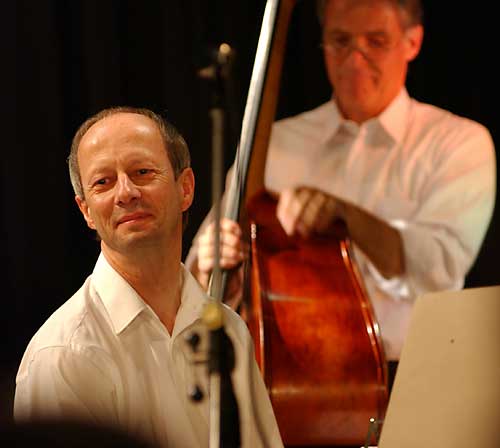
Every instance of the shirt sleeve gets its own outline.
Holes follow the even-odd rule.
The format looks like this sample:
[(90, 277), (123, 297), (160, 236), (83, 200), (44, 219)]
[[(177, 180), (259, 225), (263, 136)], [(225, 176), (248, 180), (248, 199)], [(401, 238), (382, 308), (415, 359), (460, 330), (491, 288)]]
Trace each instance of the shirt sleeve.
[(393, 221), (392, 224), (399, 229), (403, 240), (406, 272), (400, 283), (400, 291), (407, 291), (403, 296), (413, 299), (426, 292), (432, 291), (462, 288), (465, 276), (471, 267), (477, 256), (490, 222), (495, 202), (496, 188), (496, 166), (494, 148), (490, 134), (486, 129), (478, 125), (460, 139), (448, 143), (434, 160), (430, 161), (432, 165), (432, 173), (421, 194), (415, 214), (408, 221)]
[(53, 347), (43, 349), (35, 353), (25, 373), (17, 378), (14, 405), (14, 417), (16, 421), (44, 419), (58, 420), (63, 419), (81, 420), (101, 425), (114, 425), (118, 420), (116, 408), (116, 396), (114, 383), (109, 375), (110, 361), (106, 355), (97, 353), (90, 349), (79, 350), (65, 347)]

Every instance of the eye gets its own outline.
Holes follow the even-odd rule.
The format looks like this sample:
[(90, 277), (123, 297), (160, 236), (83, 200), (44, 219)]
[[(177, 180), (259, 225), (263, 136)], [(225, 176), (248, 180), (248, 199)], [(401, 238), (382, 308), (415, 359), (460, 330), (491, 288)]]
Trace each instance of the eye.
[(351, 38), (350, 34), (340, 31), (333, 31), (324, 34), (322, 46), (326, 49), (332, 51), (345, 51), (351, 44)]
[(98, 178), (94, 181), (89, 184), (89, 189), (94, 191), (95, 192), (100, 192), (108, 190), (111, 187), (112, 183), (112, 178), (108, 177), (100, 177), (102, 178)]
[(106, 178), (100, 178), (93, 182), (92, 187), (99, 187), (107, 185), (109, 182), (110, 181)]
[(376, 34), (378, 35), (372, 35), (367, 37), (367, 43), (370, 48), (379, 50), (381, 49), (385, 49), (389, 48), (389, 39), (384, 35), (380, 35)]
[(130, 172), (129, 176), (132, 181), (137, 185), (144, 185), (150, 182), (154, 179), (155, 175), (155, 170), (151, 168), (137, 168)]
[(325, 37), (325, 44), (330, 46), (336, 49), (340, 49), (341, 50), (347, 48), (350, 44), (351, 39), (349, 35), (348, 34), (340, 33), (336, 33)]
[(375, 38), (371, 39), (368, 40), (370, 47), (379, 49), (381, 48), (385, 48), (386, 44), (383, 40)]
[(333, 36), (331, 44), (337, 48), (342, 49), (348, 47), (350, 44), (350, 39), (348, 36), (342, 35), (338, 35), (340, 36)]

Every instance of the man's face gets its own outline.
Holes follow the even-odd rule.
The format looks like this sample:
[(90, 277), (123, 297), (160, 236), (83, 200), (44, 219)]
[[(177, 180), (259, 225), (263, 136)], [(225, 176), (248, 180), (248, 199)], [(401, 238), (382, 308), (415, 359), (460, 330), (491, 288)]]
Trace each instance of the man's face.
[(164, 143), (156, 124), (149, 118), (139, 114), (127, 113), (119, 113), (103, 119), (92, 126), (82, 138), (78, 151), (78, 160), (85, 199), (75, 198), (86, 220), (89, 227), (97, 231), (104, 245), (116, 251), (123, 252), (130, 248), (157, 245), (165, 238), (180, 239), (182, 234), (182, 212), (188, 209), (193, 199), (194, 181), (192, 169), (187, 169), (175, 180), (174, 172), (164, 147)]
[(323, 33), (324, 55), (328, 76), (334, 90), (334, 95), (345, 118), (358, 122), (362, 122), (381, 113), (400, 91), (405, 82), (408, 63), (417, 56), (421, 44), (423, 31), (421, 26), (405, 27), (398, 7), (385, 0), (330, 0), (326, 6)]

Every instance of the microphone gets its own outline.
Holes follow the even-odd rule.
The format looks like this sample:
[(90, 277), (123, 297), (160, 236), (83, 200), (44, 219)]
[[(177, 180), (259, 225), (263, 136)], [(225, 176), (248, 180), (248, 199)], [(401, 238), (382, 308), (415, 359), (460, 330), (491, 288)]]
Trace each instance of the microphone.
[(230, 45), (226, 43), (222, 43), (216, 48), (209, 51), (209, 58), (211, 62), (210, 64), (198, 70), (198, 76), (203, 79), (212, 80), (216, 80), (218, 75), (225, 79), (229, 76), (230, 70), (235, 57), (235, 52)]

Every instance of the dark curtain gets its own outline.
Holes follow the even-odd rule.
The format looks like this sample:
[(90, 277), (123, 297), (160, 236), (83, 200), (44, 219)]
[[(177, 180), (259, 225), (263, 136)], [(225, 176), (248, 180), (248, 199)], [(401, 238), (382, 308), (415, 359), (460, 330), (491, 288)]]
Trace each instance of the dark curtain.
[[(15, 374), (21, 356), (30, 338), (47, 317), (76, 291), (92, 269), (99, 249), (75, 205), (67, 171), (66, 160), (72, 136), (79, 124), (101, 108), (117, 105), (143, 106), (165, 113), (186, 138), (191, 150), (197, 182), (196, 195), (184, 244), (186, 250), (198, 226), (210, 206), (210, 124), (208, 112), (213, 91), (210, 85), (197, 76), (197, 71), (209, 62), (209, 49), (225, 40), (237, 51), (233, 74), (234, 87), (227, 100), (234, 112), (230, 120), (239, 124), (243, 112), (265, 0), (141, 0), (10, 0), (2, 4), (3, 19), (2, 44), (7, 79), (3, 81), (4, 96), (1, 203), (2, 207), (3, 289), (0, 413), (1, 420), (9, 420)], [(426, 0), (426, 35), (422, 53), (412, 65), (408, 80), (408, 89), (417, 99), (435, 104), (479, 121), (488, 127), (498, 143), (498, 124), (493, 111), (494, 75), (489, 56), (495, 50), (487, 19), (493, 8), (488, 2), (474, 11), (469, 4), (459, 8), (454, 2), (433, 2)], [(288, 93), (282, 94), (277, 116), (285, 116), (313, 107), (329, 97), (330, 92), (323, 71), (312, 1), (303, 1), (294, 15), (283, 76), (283, 87)], [(467, 287), (500, 284), (500, 277), (493, 261), (500, 248), (497, 226), (499, 218), (496, 212), (479, 258), (467, 279)], [(235, 132), (227, 131), (226, 167), (233, 160), (237, 138)]]

